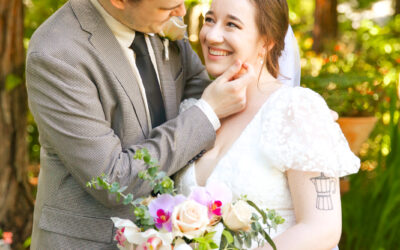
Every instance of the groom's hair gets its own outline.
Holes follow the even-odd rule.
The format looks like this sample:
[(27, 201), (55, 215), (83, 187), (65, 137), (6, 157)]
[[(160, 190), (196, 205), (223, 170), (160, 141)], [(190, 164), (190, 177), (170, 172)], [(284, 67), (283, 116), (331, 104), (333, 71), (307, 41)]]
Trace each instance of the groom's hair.
[(270, 74), (276, 78), (279, 74), (279, 65), (278, 61), (285, 46), (285, 38), (288, 28), (289, 22), (288, 5), (286, 0), (252, 0), (255, 5), (256, 9), (256, 24), (258, 28), (260, 35), (266, 39), (266, 43), (269, 49), (266, 54), (265, 63), (268, 70)]

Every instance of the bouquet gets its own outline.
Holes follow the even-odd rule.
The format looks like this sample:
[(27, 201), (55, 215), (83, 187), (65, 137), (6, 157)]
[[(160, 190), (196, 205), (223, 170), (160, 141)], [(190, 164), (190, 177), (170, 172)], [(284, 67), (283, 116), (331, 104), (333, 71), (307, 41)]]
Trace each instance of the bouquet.
[(159, 171), (159, 166), (146, 149), (136, 151), (134, 158), (145, 162), (148, 167), (145, 171), (139, 172), (139, 178), (148, 181), (153, 190), (152, 195), (134, 199), (133, 194), (123, 194), (127, 187), (121, 187), (117, 182), (109, 183), (106, 175), (99, 176), (86, 184), (91, 188), (103, 188), (115, 194), (118, 202), (122, 199), (123, 204), (132, 206), (135, 217), (135, 221), (113, 217), (111, 219), (118, 230), (115, 236), (119, 249), (131, 249), (142, 250), (146, 249), (159, 250), (186, 250), (197, 249), (201, 250), (212, 249), (237, 249), (250, 248), (255, 241), (260, 246), (269, 243), (275, 250), (276, 248), (268, 233), (284, 222), (283, 218), (276, 214), (274, 210), (262, 210), (253, 202), (244, 197), (232, 202), (232, 192), (222, 183), (211, 183), (204, 187), (195, 187), (188, 197), (175, 193), (173, 180), (168, 177), (165, 172)]

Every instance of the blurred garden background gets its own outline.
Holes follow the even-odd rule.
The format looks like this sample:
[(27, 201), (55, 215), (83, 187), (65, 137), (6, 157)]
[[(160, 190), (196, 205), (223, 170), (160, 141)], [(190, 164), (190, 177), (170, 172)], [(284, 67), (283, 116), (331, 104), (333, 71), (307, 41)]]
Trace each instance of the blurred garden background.
[[(385, 250), (400, 249), (400, 128), (399, 124), (400, 90), (400, 0), (301, 0), (288, 0), (290, 11), (290, 21), (300, 48), (302, 72), (302, 86), (309, 87), (320, 93), (326, 100), (331, 109), (336, 110), (341, 117), (339, 121), (352, 147), (362, 160), (362, 166), (359, 173), (341, 180), (343, 216), (343, 233), (339, 248), (346, 250)], [(3, 245), (11, 243), (12, 249), (29, 249), (35, 195), (40, 167), (38, 133), (33, 119), (28, 110), (24, 80), (25, 53), (31, 36), (37, 27), (55, 11), (64, 4), (66, 0), (0, 0), (0, 238)], [(188, 37), (194, 49), (201, 55), (198, 38), (198, 33), (203, 21), (203, 14), (209, 6), (209, 0), (186, 0), (188, 12), (184, 20), (188, 25)], [(360, 118), (353, 122), (354, 117)]]

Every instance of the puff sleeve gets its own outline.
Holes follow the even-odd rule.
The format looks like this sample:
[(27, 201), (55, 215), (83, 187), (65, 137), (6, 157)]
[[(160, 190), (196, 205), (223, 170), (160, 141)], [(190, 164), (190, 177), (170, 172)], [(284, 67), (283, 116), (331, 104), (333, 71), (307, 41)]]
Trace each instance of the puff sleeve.
[(261, 146), (263, 153), (276, 168), (283, 172), (290, 169), (315, 172), (323, 172), (326, 176), (335, 177), (340, 177), (358, 172), (360, 165), (360, 160), (353, 153), (350, 149), (348, 143), (339, 126), (332, 118), (330, 110), (322, 97), (312, 90), (300, 87), (286, 89), (274, 98), (271, 109), (267, 112), (262, 113), (262, 133), (260, 137)]

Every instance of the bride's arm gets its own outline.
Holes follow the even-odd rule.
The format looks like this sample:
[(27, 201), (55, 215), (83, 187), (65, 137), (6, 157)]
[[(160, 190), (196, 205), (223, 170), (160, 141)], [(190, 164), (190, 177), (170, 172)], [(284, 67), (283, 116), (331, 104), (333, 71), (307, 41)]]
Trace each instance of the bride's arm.
[[(292, 227), (275, 238), (274, 241), (278, 250), (284, 250), (288, 249), (293, 250), (303, 250), (332, 249), (337, 245), (340, 239), (341, 233), (341, 205), (338, 178), (332, 178), (321, 176), (321, 173), (297, 171), (288, 169), (287, 174), (289, 186), (291, 192), (297, 223)], [(331, 186), (331, 193), (324, 193), (325, 197), (320, 196), (321, 203), (317, 204), (317, 195), (316, 186), (312, 183), (317, 180), (319, 188), (328, 190)], [(332, 202), (331, 207), (327, 202), (331, 198)], [(261, 249), (272, 249), (269, 245)]]

